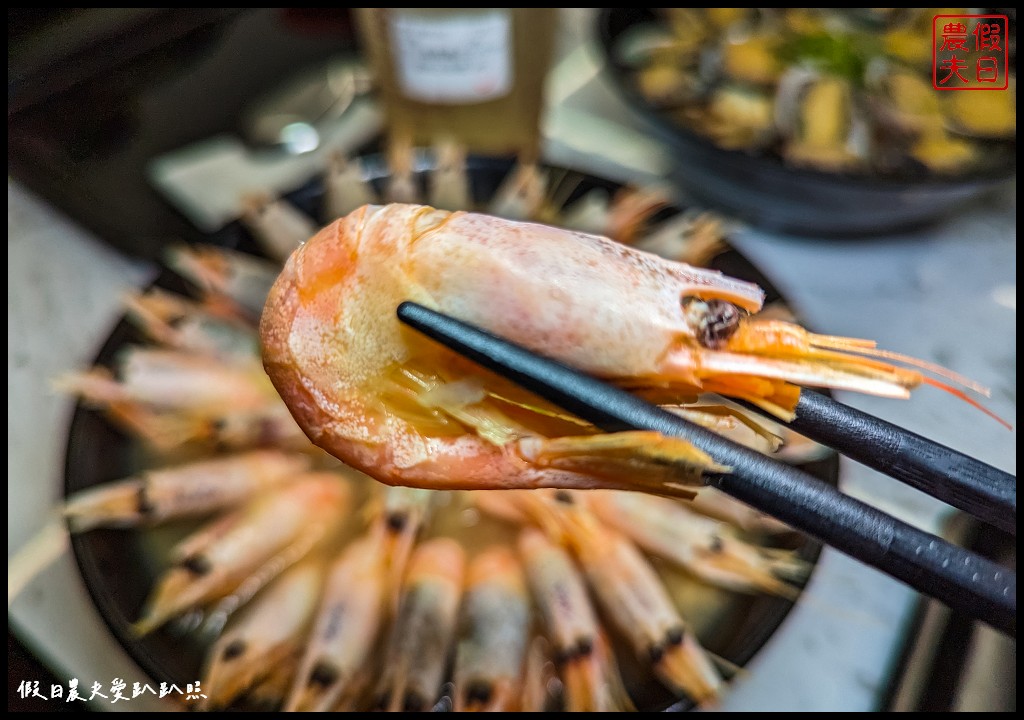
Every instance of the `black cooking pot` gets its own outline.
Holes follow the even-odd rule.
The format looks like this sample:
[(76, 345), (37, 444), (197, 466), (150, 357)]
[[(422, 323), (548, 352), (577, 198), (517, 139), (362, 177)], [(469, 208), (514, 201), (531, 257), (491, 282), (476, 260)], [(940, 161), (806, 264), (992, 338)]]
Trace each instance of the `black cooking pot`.
[(697, 201), (718, 207), (763, 228), (817, 236), (858, 236), (898, 231), (935, 222), (969, 207), (986, 193), (1015, 176), (1015, 151), (994, 154), (983, 166), (957, 176), (941, 176), (923, 173), (912, 178), (833, 173), (793, 167), (770, 155), (718, 147), (708, 139), (679, 125), (647, 101), (635, 86), (630, 69), (619, 60), (614, 50), (621, 35), (642, 24), (658, 22), (653, 8), (614, 8), (602, 10), (598, 17), (598, 38), (609, 76), (634, 117), (655, 136), (671, 148), (676, 160), (671, 180), (687, 190)]

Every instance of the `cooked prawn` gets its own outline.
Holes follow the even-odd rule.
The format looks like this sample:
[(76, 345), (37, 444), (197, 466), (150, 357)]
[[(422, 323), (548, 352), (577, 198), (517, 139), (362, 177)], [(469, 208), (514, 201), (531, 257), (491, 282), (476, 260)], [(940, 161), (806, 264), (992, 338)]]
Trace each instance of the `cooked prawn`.
[(376, 705), (383, 710), (419, 712), (428, 710), (439, 695), (445, 672), (449, 647), (455, 628), (457, 611), (462, 593), (465, 564), (465, 552), (459, 544), (450, 538), (435, 538), (420, 545), (412, 554), (403, 587), (398, 614), (392, 627), (382, 673), (377, 689)]
[(569, 508), (560, 518), (566, 539), (578, 561), (600, 605), (617, 628), (628, 638), (639, 658), (648, 658), (657, 676), (672, 690), (684, 692), (698, 704), (715, 700), (723, 687), (723, 680), (692, 630), (680, 615), (654, 569), (629, 539), (610, 528), (602, 526), (595, 518), (570, 500)]
[(308, 442), (261, 369), (256, 355), (227, 358), (160, 349), (129, 347), (118, 356), (116, 375), (104, 367), (95, 367), (85, 372), (71, 373), (55, 380), (58, 389), (79, 395), (85, 403), (103, 409), (113, 422), (147, 441), (158, 451), (167, 452), (187, 443), (198, 442), (226, 448), (275, 445), (297, 449), (310, 449)]
[(60, 389), (80, 394), (86, 401), (99, 405), (122, 402), (142, 403), (159, 409), (184, 412), (199, 412), (220, 411), (226, 407), (241, 411), (259, 409), (277, 401), (261, 372), (256, 358), (238, 359), (230, 363), (217, 361), (209, 357), (182, 352), (141, 347), (128, 347), (119, 356), (117, 381), (97, 369), (83, 373), (69, 374), (57, 380)]
[(205, 302), (212, 306), (228, 309), (248, 318), (258, 318), (264, 306), (267, 295), (278, 273), (278, 267), (264, 259), (241, 252), (209, 246), (201, 247), (175, 246), (166, 251), (166, 263), (170, 268), (193, 284), (201, 293)]
[(923, 381), (941, 385), (916, 370), (893, 365), (867, 341), (813, 334), (794, 324), (756, 319), (764, 297), (758, 286), (664, 259), (595, 236), (463, 212), (450, 213), (416, 205), (366, 206), (329, 225), (293, 254), (269, 295), (261, 323), (265, 368), (296, 419), (314, 443), (384, 483), (431, 488), (618, 488), (690, 495), (701, 470), (724, 470), (687, 443), (645, 432), (606, 436), (399, 324), (394, 308), (409, 299), (481, 327), (663, 404), (680, 405), (707, 391), (746, 400), (784, 418), (791, 417), (802, 385), (824, 386), (902, 398)]
[(311, 634), (306, 643), (296, 678), (285, 705), (286, 711), (328, 711), (353, 689), (353, 684), (369, 658), (385, 618), (386, 568), (386, 538), (379, 527), (349, 545), (329, 569)]
[(512, 711), (520, 709), (523, 689), (521, 685), (530, 625), (530, 605), (522, 569), (514, 553), (505, 546), (493, 546), (477, 555), (468, 567), (465, 592), (460, 613), (454, 670), (454, 711)]
[[(521, 533), (518, 545), (532, 593), (543, 620), (546, 631), (554, 647), (555, 662), (564, 683), (566, 708), (570, 711), (621, 711), (635, 709), (624, 687), (614, 656), (588, 596), (584, 582), (569, 553), (536, 529), (528, 528)], [(481, 493), (481, 495), (495, 495), (499, 493)]]
[(560, 686), (555, 673), (554, 664), (550, 656), (550, 644), (542, 634), (534, 635), (529, 644), (523, 674), (523, 686), (520, 712), (545, 712), (554, 705), (555, 690)]
[(449, 139), (436, 144), (434, 150), (436, 166), (430, 176), (428, 191), (428, 201), (432, 206), (443, 209), (456, 210), (473, 206), (466, 163), (466, 150), (461, 144)]
[(371, 526), (382, 537), (383, 547), (382, 571), (386, 572), (387, 584), (386, 593), (390, 599), (392, 614), (397, 608), (400, 586), (408, 561), (418, 537), (430, 518), (438, 493), (422, 489), (395, 486), (386, 488), (382, 498), (370, 504)]
[[(479, 494), (485, 496), (501, 496), (512, 508), (497, 513), (516, 522), (521, 518), (538, 524), (549, 537), (570, 548), (599, 604), (617, 628), (631, 643), (640, 659), (649, 659), (657, 676), (671, 689), (685, 693), (697, 702), (706, 702), (716, 698), (723, 683), (709, 657), (673, 604), (666, 589), (654, 569), (629, 538), (604, 524), (582, 504), (581, 494), (564, 491), (518, 491)], [(558, 568), (556, 583), (567, 584), (572, 573), (563, 564), (554, 564), (556, 555), (549, 550), (546, 554), (551, 565)], [(537, 537), (524, 534), (520, 549), (543, 547)], [(481, 507), (490, 512), (496, 511), (498, 503), (492, 500)], [(568, 598), (568, 584), (556, 592), (558, 598)], [(535, 596), (542, 594), (535, 587)]]
[(323, 577), (323, 564), (316, 560), (307, 560), (289, 570), (276, 580), (248, 606), (210, 649), (203, 685), (209, 696), (203, 702), (204, 709), (221, 709), (259, 682), (271, 676), (277, 667), (297, 654), (314, 611)]
[(308, 469), (311, 461), (308, 456), (272, 450), (259, 450), (246, 453), (147, 471), (138, 476), (88, 489), (75, 494), (68, 499), (63, 512), (72, 532), (83, 532), (96, 527), (130, 527), (142, 524), (154, 524), (170, 519), (204, 514), (238, 505), (260, 492), (289, 480)]
[(740, 539), (728, 524), (697, 514), (678, 501), (649, 495), (611, 491), (596, 491), (574, 496), (603, 521), (629, 538), (643, 549), (682, 567), (694, 575), (714, 585), (742, 592), (763, 591), (794, 598), (796, 589), (784, 581), (800, 581), (807, 576), (808, 566), (791, 552), (756, 547)]
[(756, 534), (775, 535), (792, 532), (791, 528), (782, 522), (749, 506), (714, 488), (709, 487), (701, 490), (686, 506), (704, 516), (723, 521), (741, 530)]
[(519, 162), (507, 176), (495, 193), (489, 205), (489, 212), (502, 217), (520, 219), (534, 218), (547, 212), (545, 207), (548, 194), (548, 181), (545, 173), (537, 164), (529, 162)]
[(263, 193), (256, 193), (242, 198), (243, 211), (241, 217), (243, 224), (248, 228), (267, 255), (282, 262), (300, 245), (316, 231), (316, 226), (312, 220), (286, 200), (273, 198)]
[(236, 358), (255, 358), (259, 356), (258, 336), (253, 325), (226, 308), (196, 302), (179, 295), (158, 289), (152, 289), (143, 294), (130, 296), (125, 299), (127, 318), (137, 326), (154, 342), (176, 350), (232, 360)]
[(242, 507), (202, 528), (179, 543), (172, 551), (174, 566), (167, 570), (151, 594), (142, 617), (134, 626), (139, 635), (148, 633), (184, 611), (236, 594), (242, 594), (231, 607), (242, 604), (289, 566), (299, 561), (326, 538), (339, 524), (348, 511), (351, 500), (351, 489), (339, 476), (328, 473), (310, 473), (279, 489), (259, 497)]
[[(175, 267), (196, 286), (198, 301), (155, 290), (128, 300), (131, 319), (161, 351), (132, 349), (120, 358), (116, 375), (102, 371), (76, 376), (65, 384), (162, 450), (196, 439), (223, 448), (286, 444), (307, 452), (258, 451), (154, 470), (76, 497), (67, 510), (74, 527), (148, 523), (216, 510), (226, 511), (176, 546), (136, 630), (148, 632), (174, 616), (227, 631), (212, 653), (204, 687), (216, 707), (238, 695), (286, 709), (362, 709), (375, 700), (382, 707), (426, 708), (438, 694), (440, 682), (451, 678), (456, 708), (545, 710), (562, 694), (570, 710), (632, 710), (602, 619), (632, 643), (672, 687), (705, 696), (717, 681), (699, 662), (688, 671), (697, 678), (676, 677), (687, 661), (676, 621), (664, 622), (663, 594), (630, 541), (655, 554), (670, 554), (642, 538), (577, 520), (554, 500), (583, 494), (551, 491), (467, 493), (480, 509), (528, 526), (521, 534), (518, 560), (504, 547), (478, 552), (473, 535), (461, 545), (477, 554), (468, 562), (451, 540), (432, 540), (415, 549), (419, 535), (445, 524), (445, 493), (400, 485), (376, 488), (361, 513), (350, 513), (350, 484), (335, 475), (305, 473), (316, 454), (257, 365), (253, 323), (278, 272), (270, 263), (233, 251), (193, 248), (172, 250)], [(372, 420), (345, 441), (388, 459), (381, 472), (388, 481), (437, 486), (445, 471), (456, 473), (443, 487), (481, 487), (511, 471), (511, 485), (635, 486), (683, 495), (699, 470), (716, 468), (709, 458), (678, 441), (643, 432), (607, 436), (392, 324), (393, 301), (410, 297), (440, 308), (444, 281), (425, 280), (418, 246), (436, 245), (426, 259), (441, 257), (468, 235), (470, 264), (485, 280), (507, 278), (506, 309), (526, 275), (513, 267), (517, 249), (499, 241), (497, 260), (487, 264), (487, 238), (475, 237), (465, 218), (486, 226), (493, 220), (416, 208), (355, 209), (376, 196), (357, 162), (339, 161), (325, 203), (353, 214), (335, 228), (436, 225), (415, 242), (397, 242), (393, 258), (409, 258), (409, 271), (386, 274), (382, 293), (374, 289), (375, 265), (330, 268), (326, 245), (292, 265), (319, 272), (314, 289), (284, 288), (308, 318), (277, 324), (304, 367), (317, 350), (301, 333), (319, 328), (323, 345), (344, 351), (323, 356), (323, 377), (340, 381), (325, 389), (309, 381), (310, 415)], [(686, 404), (702, 390), (675, 377), (662, 382), (653, 370), (628, 366), (621, 355), (595, 361), (598, 372), (701, 424), (767, 451), (777, 440), (737, 413)], [(552, 241), (558, 247), (597, 243), (597, 253), (567, 253), (601, 278), (623, 265), (647, 291), (643, 298), (662, 297), (659, 283), (684, 282), (654, 259), (578, 234), (504, 222), (495, 235), (540, 232), (539, 256)], [(573, 175), (551, 183), (547, 169), (524, 164), (507, 185), (504, 200), (523, 217), (556, 221), (555, 198), (574, 194)], [(465, 157), (460, 148), (436, 147), (440, 169), (422, 185), (411, 148), (392, 194), (426, 188), (432, 203), (456, 205), (465, 193)], [(621, 193), (612, 204), (595, 194), (579, 211), (578, 228), (623, 237), (648, 226), (659, 206)], [(283, 250), (299, 243), (299, 235), (277, 221), (289, 207), (274, 203), (252, 218), (255, 233)], [(678, 258), (696, 230), (676, 217), (657, 226), (655, 249)], [(337, 525), (365, 524), (364, 533), (327, 565)], [(333, 273), (355, 294), (372, 289), (354, 315), (343, 292), (322, 300)], [(582, 337), (581, 314), (563, 306), (572, 294), (547, 296), (572, 332)], [(557, 318), (540, 326), (558, 352), (572, 357), (574, 339), (559, 340)], [(446, 306), (478, 303), (483, 293), (471, 284), (456, 287)], [(719, 332), (698, 317), (694, 334), (676, 338), (684, 348)], [(389, 249), (382, 242), (353, 244), (351, 256), (363, 261)], [(345, 334), (357, 332), (360, 320), (383, 362)], [(543, 621), (531, 624), (520, 561)], [(695, 287), (730, 283), (716, 274), (692, 270)], [(419, 461), (440, 449), (440, 463), (423, 476)], [(736, 304), (759, 297), (749, 286), (738, 284)], [(671, 334), (661, 314), (645, 332)], [(590, 282), (568, 267), (569, 289)], [(641, 618), (628, 606), (645, 604), (657, 611)], [(535, 319), (524, 305), (520, 338)], [(599, 616), (588, 597), (587, 581), (603, 611)], [(637, 584), (637, 592), (615, 592), (620, 582)], [(681, 288), (706, 304), (718, 299)], [(688, 300), (684, 323), (700, 308)], [(513, 502), (515, 496), (533, 496), (537, 502)], [(296, 643), (308, 625), (304, 652)]]
[(324, 178), (324, 209), (326, 217), (335, 218), (343, 216), (363, 205), (375, 202), (377, 194), (367, 180), (360, 160), (347, 158), (344, 153), (336, 151), (328, 159), (328, 165)]

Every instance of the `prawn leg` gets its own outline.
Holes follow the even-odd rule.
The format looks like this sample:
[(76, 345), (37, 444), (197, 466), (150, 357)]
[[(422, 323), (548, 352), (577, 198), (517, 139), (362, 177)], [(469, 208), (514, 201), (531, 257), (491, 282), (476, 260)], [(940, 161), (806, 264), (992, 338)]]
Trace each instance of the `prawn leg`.
[(744, 446), (765, 454), (771, 454), (778, 450), (781, 441), (778, 436), (762, 424), (759, 417), (756, 421), (741, 411), (728, 406), (699, 404), (701, 405), (680, 407), (666, 406), (662, 408)]
[(529, 438), (520, 440), (516, 446), (525, 459), (539, 467), (578, 473), (602, 479), (608, 487), (633, 488), (691, 498), (694, 493), (693, 488), (703, 485), (702, 474), (728, 472), (729, 468), (716, 463), (705, 453), (684, 440), (648, 431), (629, 431), (616, 433), (586, 436), (570, 436), (551, 439)]
[[(591, 485), (625, 488), (643, 487), (650, 491), (690, 498), (694, 495), (691, 487), (702, 485), (701, 476), (703, 472), (726, 472), (728, 468), (714, 463), (709, 456), (684, 440), (648, 431), (635, 431), (598, 435), (578, 435), (550, 438), (534, 436), (495, 405), (499, 402), (510, 405), (510, 401), (502, 396), (490, 396), (477, 384), (469, 381), (449, 382), (405, 368), (400, 377), (416, 385), (409, 390), (418, 405), (441, 413), (474, 430), (482, 438), (496, 446), (507, 445), (531, 466), (562, 471), (589, 478)], [(549, 413), (552, 422), (569, 422), (562, 413), (553, 413), (538, 405), (521, 405), (517, 408), (534, 413)]]

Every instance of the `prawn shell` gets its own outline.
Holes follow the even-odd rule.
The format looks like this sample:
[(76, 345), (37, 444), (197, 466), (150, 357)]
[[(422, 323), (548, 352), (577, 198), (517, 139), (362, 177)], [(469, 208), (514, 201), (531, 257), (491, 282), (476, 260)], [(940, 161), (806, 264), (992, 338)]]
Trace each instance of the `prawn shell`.
[[(684, 297), (721, 298), (755, 311), (763, 302), (758, 286), (662, 259), (595, 236), (468, 213), (446, 213), (421, 205), (366, 206), (329, 225), (292, 255), (271, 292), (261, 323), (265, 368), (300, 426), (315, 444), (385, 482), (425, 487), (594, 486), (594, 480), (576, 474), (531, 468), (473, 437), (441, 438), (427, 436), (389, 410), (373, 388), (389, 371), (421, 356), (436, 365), (479, 374), (477, 367), (400, 325), (394, 313), (401, 301), (410, 299), (475, 324), (592, 373), (609, 377), (656, 375), (665, 353), (683, 337), (693, 335), (680, 301)], [(453, 471), (456, 457), (464, 477)]]
[[(754, 312), (760, 308), (764, 295), (757, 286), (631, 249), (602, 237), (470, 213), (449, 213), (422, 206), (392, 205), (381, 208), (368, 206), (324, 229), (292, 256), (270, 296), (262, 327), (271, 365), (287, 354), (305, 364), (316, 340), (337, 343), (347, 350), (352, 366), (346, 368), (349, 382), (360, 382), (389, 363), (405, 361), (411, 352), (393, 311), (402, 300), (412, 299), (605, 377), (655, 374), (660, 356), (682, 336), (693, 335), (679, 300), (684, 297), (721, 298)], [(319, 325), (320, 336), (296, 338), (294, 332), (311, 321)]]
[(322, 567), (317, 562), (306, 562), (289, 570), (257, 597), (217, 642), (211, 650), (204, 684), (209, 694), (207, 705), (211, 707), (224, 707), (240, 694), (274, 672), (275, 667), (284, 660), (292, 657), (299, 646), (314, 609), (322, 580)]
[(412, 555), (406, 576), (398, 614), (391, 629), (383, 675), (378, 690), (378, 706), (389, 711), (404, 709), (410, 711), (427, 710), (437, 698), (443, 681), (450, 641), (455, 629), (457, 612), (462, 592), (465, 563), (465, 553), (459, 544), (448, 538), (437, 538), (420, 545)]
[(140, 477), (90, 488), (70, 497), (63, 511), (73, 532), (80, 532), (102, 526), (129, 527), (145, 523), (153, 524), (174, 518), (207, 513), (239, 504), (261, 491), (281, 483), (306, 470), (310, 464), (309, 457), (272, 450), (258, 450), (252, 452), (148, 471)]
[(504, 547), (493, 547), (483, 552), (474, 559), (467, 571), (467, 587), (462, 603), (454, 678), (456, 690), (455, 712), (472, 709), (502, 711), (518, 709), (519, 679), (523, 667), (529, 633), (530, 613), (523, 572), (512, 550)]
[(352, 688), (356, 675), (370, 659), (378, 633), (385, 617), (386, 567), (381, 533), (370, 533), (350, 545), (329, 568), (312, 630), (306, 644), (296, 678), (286, 705), (286, 711), (326, 711)]

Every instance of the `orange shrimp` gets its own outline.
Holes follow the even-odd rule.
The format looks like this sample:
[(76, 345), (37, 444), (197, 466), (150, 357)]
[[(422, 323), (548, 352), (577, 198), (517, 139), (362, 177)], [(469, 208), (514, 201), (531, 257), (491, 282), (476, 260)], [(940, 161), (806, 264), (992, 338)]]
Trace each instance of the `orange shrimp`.
[[(640, 659), (649, 659), (656, 674), (670, 689), (685, 693), (697, 702), (706, 702), (717, 698), (723, 683), (710, 658), (677, 610), (653, 567), (629, 538), (607, 525), (580, 503), (578, 495), (566, 491), (548, 492), (511, 491), (502, 494), (511, 509), (499, 510), (500, 501), (488, 501), (482, 508), (509, 519), (521, 517), (541, 527), (546, 535), (571, 551), (605, 615), (631, 643)], [(571, 614), (581, 619), (573, 623), (559, 622), (558, 611), (565, 612), (569, 606), (571, 572), (564, 562), (557, 562), (555, 553), (547, 552), (543, 563), (538, 561), (543, 543), (527, 531), (521, 538), (520, 545), (535, 594), (555, 638), (570, 627), (578, 634), (587, 614), (576, 607)], [(558, 597), (559, 607), (544, 609), (544, 592)], [(565, 681), (571, 695), (575, 681), (566, 667)], [(543, 582), (551, 582), (554, 577), (559, 584), (555, 590), (544, 588)], [(560, 647), (572, 647), (562, 636)], [(732, 579), (720, 573), (714, 580)], [(482, 496), (499, 495), (495, 493), (477, 493)], [(593, 634), (583, 631), (582, 638)], [(589, 638), (583, 645), (590, 648)]]
[(512, 550), (502, 546), (491, 546), (476, 556), (467, 568), (465, 590), (461, 606), (453, 676), (454, 687), (453, 706), (454, 712), (475, 711), (499, 712), (519, 710), (523, 694), (522, 675), (529, 637), (530, 607), (522, 568)]
[(404, 579), (399, 610), (391, 629), (384, 663), (377, 688), (377, 707), (392, 712), (402, 710), (413, 712), (425, 711), (432, 706), (441, 690), (450, 644), (455, 631), (458, 608), (462, 594), (465, 569), (465, 550), (451, 538), (434, 538), (418, 546), (410, 558), (409, 567)]
[(364, 673), (386, 615), (385, 598), (387, 587), (387, 539), (379, 526), (348, 546), (329, 569), (311, 633), (306, 642), (294, 683), (287, 694), (286, 711), (326, 711), (333, 707), (357, 686), (360, 673)]
[(209, 651), (203, 686), (209, 694), (200, 707), (211, 710), (226, 708), (234, 699), (274, 673), (280, 665), (295, 666), (291, 661), (298, 653), (315, 609), (323, 577), (323, 564), (316, 560), (307, 560), (283, 573), (247, 606)]
[(654, 256), (600, 237), (464, 212), (449, 213), (420, 205), (364, 206), (326, 227), (293, 254), (270, 292), (260, 325), (265, 368), (297, 421), (314, 443), (384, 483), (431, 488), (618, 488), (688, 495), (701, 470), (724, 470), (685, 442), (648, 433), (602, 434), (399, 324), (394, 309), (409, 299), (479, 326), (660, 403), (678, 405), (710, 392), (747, 400), (783, 418), (791, 417), (803, 384), (904, 398), (921, 382), (941, 383), (887, 361), (894, 358), (934, 370), (924, 363), (878, 351), (867, 341), (812, 334), (795, 324), (756, 318), (764, 297), (758, 286)]
[(173, 566), (166, 570), (148, 599), (141, 618), (132, 626), (139, 635), (147, 634), (186, 610), (233, 596), (233, 600), (220, 609), (225, 612), (242, 604), (289, 566), (299, 561), (327, 539), (346, 515), (351, 505), (351, 490), (341, 477), (331, 473), (308, 473), (281, 488), (257, 497), (244, 506), (189, 535), (172, 549)]
[(538, 530), (529, 527), (520, 534), (518, 546), (533, 596), (552, 644), (557, 664), (565, 686), (566, 709), (571, 712), (590, 711), (607, 712), (633, 710), (633, 705), (624, 687), (614, 655), (588, 595), (583, 579), (567, 550), (552, 541)]
[(63, 513), (72, 532), (83, 532), (99, 527), (132, 527), (145, 524), (155, 524), (171, 519), (206, 514), (241, 504), (265, 490), (281, 485), (307, 470), (312, 461), (308, 456), (267, 449), (146, 471), (138, 476), (93, 487), (71, 495), (63, 508)]

